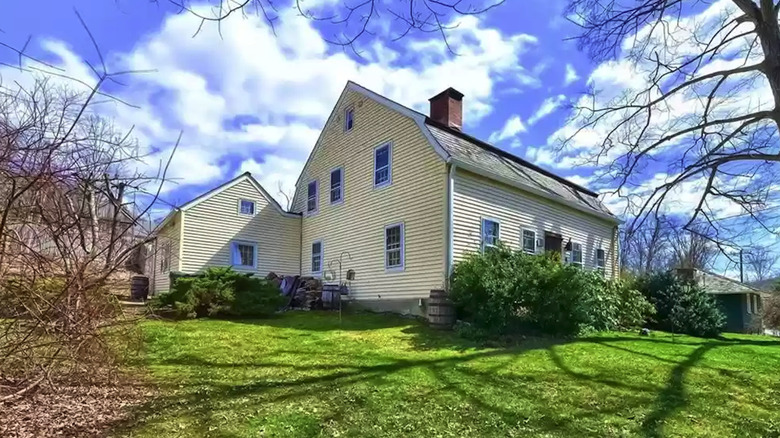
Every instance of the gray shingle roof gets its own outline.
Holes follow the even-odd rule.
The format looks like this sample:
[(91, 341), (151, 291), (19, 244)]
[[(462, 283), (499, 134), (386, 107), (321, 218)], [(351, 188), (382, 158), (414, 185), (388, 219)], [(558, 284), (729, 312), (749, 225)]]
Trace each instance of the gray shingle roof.
[(441, 146), (456, 160), (502, 178), (539, 191), (560, 202), (604, 215), (614, 216), (600, 201), (595, 193), (544, 170), (522, 159), (472, 137), (440, 125), (428, 119), (426, 126)]
[(761, 293), (761, 291), (755, 288), (724, 276), (705, 271), (699, 271), (697, 281), (704, 289), (707, 293), (714, 294), (736, 294), (757, 293)]

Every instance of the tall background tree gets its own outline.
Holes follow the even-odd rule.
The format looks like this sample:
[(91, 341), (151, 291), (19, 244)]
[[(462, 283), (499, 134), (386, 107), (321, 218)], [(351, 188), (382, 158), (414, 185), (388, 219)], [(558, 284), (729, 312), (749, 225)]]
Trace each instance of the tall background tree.
[(755, 246), (744, 251), (744, 261), (745, 267), (750, 271), (749, 278), (753, 281), (761, 281), (769, 279), (776, 274), (776, 266), (780, 256), (769, 248), (765, 246)]
[[(780, 28), (778, 24), (779, 3), (772, 0), (723, 0), (712, 3), (663, 0), (618, 2), (597, 0), (571, 0), (568, 12), (583, 30), (576, 39), (582, 49), (598, 60), (619, 59), (627, 62), (614, 67), (626, 67), (623, 73), (632, 77), (631, 85), (620, 91), (595, 89), (577, 102), (572, 123), (562, 133), (563, 149), (601, 169), (603, 179), (612, 182), (614, 193), (628, 201), (628, 213), (635, 217), (626, 227), (630, 234), (650, 218), (664, 212), (671, 199), (681, 190), (695, 194), (682, 227), (720, 245), (723, 251), (739, 242), (745, 227), (732, 225), (741, 218), (748, 218), (755, 227), (774, 233), (777, 178), (776, 162), (780, 160), (778, 129), (780, 125)], [(723, 214), (724, 210), (737, 211), (728, 217)], [(648, 181), (647, 173), (659, 175)]]

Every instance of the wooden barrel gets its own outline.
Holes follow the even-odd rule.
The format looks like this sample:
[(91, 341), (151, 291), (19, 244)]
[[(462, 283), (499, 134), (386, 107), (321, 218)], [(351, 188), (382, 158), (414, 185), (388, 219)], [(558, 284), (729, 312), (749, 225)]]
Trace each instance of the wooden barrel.
[(447, 330), (451, 329), (455, 322), (455, 311), (453, 303), (449, 299), (445, 291), (443, 290), (431, 290), (428, 305), (428, 317), (429, 325), (433, 328), (443, 330)]
[(149, 288), (149, 278), (145, 276), (133, 276), (131, 280), (130, 289), (131, 287), (131, 299), (136, 300), (145, 300), (148, 298)]

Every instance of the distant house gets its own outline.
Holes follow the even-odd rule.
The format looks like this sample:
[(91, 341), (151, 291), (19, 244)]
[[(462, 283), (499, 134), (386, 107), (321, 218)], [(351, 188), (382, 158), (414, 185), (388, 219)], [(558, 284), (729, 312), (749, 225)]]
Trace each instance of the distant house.
[[(172, 269), (191, 272), (215, 265), (233, 265), (254, 253), (251, 268), (262, 276), (269, 272), (332, 278), (333, 261), (342, 259), (344, 271), (353, 269), (356, 277), (350, 284), (350, 300), (369, 308), (421, 314), (431, 289), (445, 288), (453, 265), (469, 253), (485, 250), (501, 241), (512, 248), (534, 254), (551, 251), (560, 253), (564, 262), (614, 278), (618, 272), (618, 219), (607, 210), (595, 193), (463, 132), (463, 95), (451, 87), (430, 99), (430, 115), (425, 115), (349, 81), (335, 105), (297, 181), (291, 212), (284, 212), (250, 175), (242, 176), (175, 210), (158, 229), (156, 291), (168, 290), (167, 279), (159, 276)], [(243, 199), (255, 200), (255, 216), (244, 214)]]
[(714, 296), (718, 302), (727, 319), (726, 331), (742, 333), (763, 333), (763, 325), (761, 319), (763, 299), (768, 293), (749, 285), (720, 275), (705, 271), (692, 269), (678, 269), (678, 274), (687, 278), (692, 278), (708, 293)]

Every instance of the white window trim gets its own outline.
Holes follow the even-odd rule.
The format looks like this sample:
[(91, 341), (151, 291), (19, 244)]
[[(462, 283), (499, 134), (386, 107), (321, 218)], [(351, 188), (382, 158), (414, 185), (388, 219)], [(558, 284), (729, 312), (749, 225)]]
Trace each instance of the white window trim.
[[(392, 155), (393, 147), (392, 142), (387, 141), (375, 147), (373, 151), (373, 158), (374, 166), (373, 164), (372, 183), (374, 188), (377, 189), (386, 187), (392, 185), (393, 175), (392, 169), (393, 167), (393, 160)], [(377, 151), (383, 147), (388, 147), (388, 180), (379, 184), (376, 184), (377, 162)]]
[[(404, 222), (399, 222), (401, 223), (396, 223), (385, 226), (383, 231), (384, 235), (383, 237), (384, 245), (384, 262), (385, 272), (400, 272), (405, 270), (405, 226)], [(390, 267), (388, 265), (387, 233), (387, 229), (396, 227), (400, 227), (401, 234), (401, 238), (400, 255), (401, 262), (400, 266)]]
[[(595, 266), (597, 270), (605, 271), (606, 269), (607, 253), (603, 248), (596, 248), (594, 256), (595, 258)], [(599, 251), (601, 251), (603, 255), (602, 262), (603, 262), (603, 266), (599, 266), (599, 259), (598, 255)]]
[[(537, 233), (535, 230), (524, 228), (526, 229), (521, 229), (520, 244), (522, 251), (527, 254), (536, 254), (538, 250), (537, 239)], [(525, 232), (533, 233), (533, 244), (534, 246), (532, 252), (529, 252), (525, 247)], [(500, 231), (500, 225), (499, 227), (499, 233)]]
[(758, 295), (750, 293), (748, 293), (747, 295), (746, 293), (747, 301), (747, 313), (753, 315), (757, 314), (758, 312)]
[[(328, 196), (329, 204), (334, 205), (342, 204), (344, 201), (344, 196), (345, 192), (344, 188), (345, 184), (345, 175), (343, 166), (333, 168), (330, 172), (329, 187)], [(340, 187), (340, 198), (336, 201), (332, 201), (331, 195), (332, 193), (332, 176), (334, 171), (340, 171), (341, 176)], [(318, 192), (319, 195), (319, 189)]]
[[(582, 268), (584, 268), (584, 253), (582, 244), (577, 242), (572, 241), (571, 243), (571, 247), (569, 264), (576, 265), (577, 265)], [(574, 259), (574, 255), (575, 251), (574, 249), (575, 245), (579, 245), (580, 249), (580, 261), (575, 263)]]
[[(230, 263), (231, 267), (239, 269), (251, 269), (256, 270), (258, 263), (258, 246), (256, 242), (245, 241), (241, 240), (232, 240), (230, 243)], [(236, 264), (236, 262), (233, 258), (235, 249), (238, 245), (253, 246), (253, 263), (251, 266), (247, 265)]]
[[(319, 202), (320, 188), (319, 183), (317, 179), (307, 182), (306, 210), (306, 214), (310, 216), (318, 213), (319, 209)], [(309, 210), (309, 202), (310, 198), (309, 193), (309, 187), (311, 183), (315, 184), (315, 210)]]
[(314, 255), (313, 246), (318, 243), (320, 244), (320, 271), (311, 271), (312, 276), (321, 276), (324, 271), (324, 265), (325, 261), (324, 256), (324, 244), (322, 239), (316, 239), (311, 242), (310, 251), (310, 271), (313, 264)]
[[(498, 224), (498, 234), (496, 237), (497, 241), (501, 241), (501, 221), (497, 219), (492, 217), (482, 216), (480, 219), (480, 248), (484, 253), (485, 248), (484, 233), (485, 221), (490, 221), (494, 222)], [(490, 247), (495, 247), (495, 245), (487, 245)]]
[[(170, 242), (164, 242), (161, 247), (162, 254), (160, 266), (159, 268), (161, 273), (170, 272), (171, 260), (171, 246)], [(163, 267), (162, 265), (166, 265)]]
[[(355, 115), (354, 106), (348, 106), (344, 111), (344, 121), (343, 128), (345, 133), (349, 133), (350, 132), (354, 129), (355, 123)], [(347, 127), (348, 115), (351, 111), (352, 113), (352, 127), (349, 128)]]
[[(255, 216), (257, 213), (257, 202), (253, 200), (244, 198), (239, 198), (237, 204), (238, 214), (244, 216)], [(251, 202), (253, 205), (253, 213), (251, 214), (243, 213), (241, 210), (241, 203), (243, 202)]]

